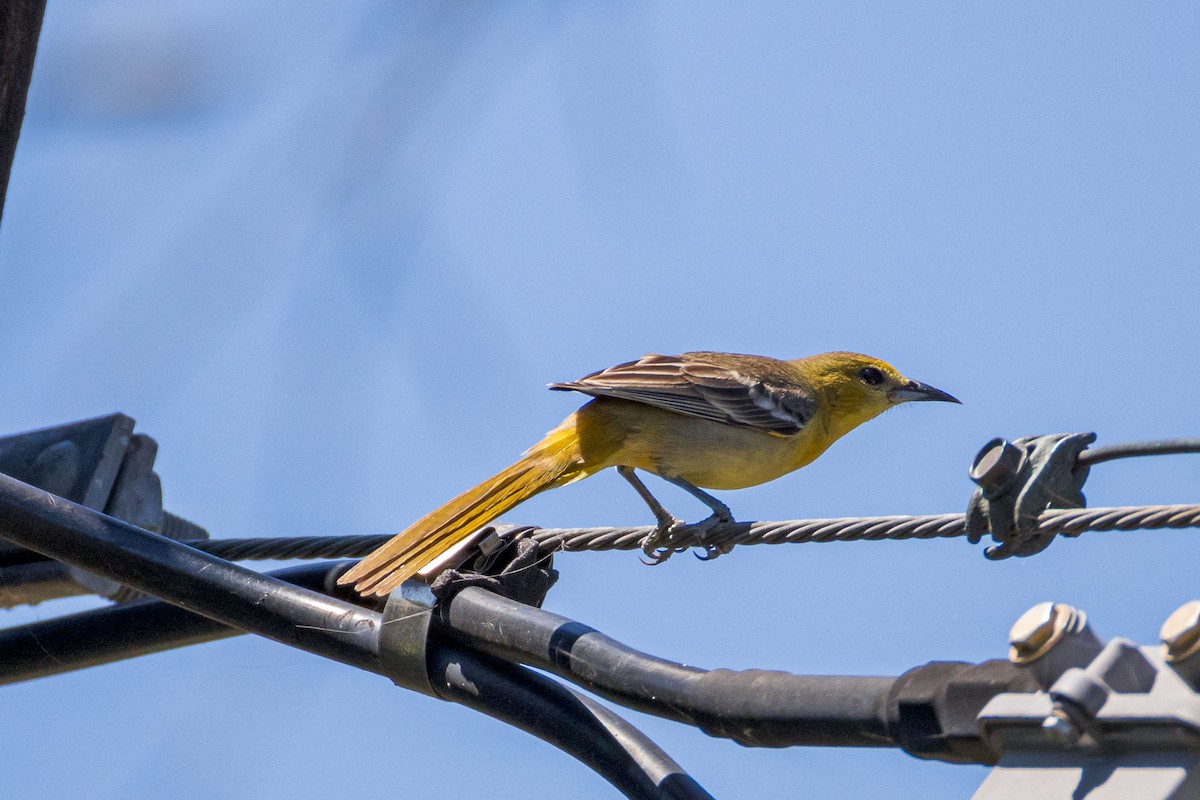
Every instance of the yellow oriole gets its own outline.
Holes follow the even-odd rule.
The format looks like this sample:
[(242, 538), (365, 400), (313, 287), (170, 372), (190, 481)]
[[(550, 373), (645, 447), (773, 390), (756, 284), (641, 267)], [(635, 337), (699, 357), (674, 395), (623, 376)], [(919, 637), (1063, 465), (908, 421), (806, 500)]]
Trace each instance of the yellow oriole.
[(576, 481), (615, 466), (650, 506), (658, 521), (658, 532), (645, 547), (648, 554), (678, 520), (669, 515), (634, 474), (635, 468), (654, 473), (692, 493), (713, 509), (712, 521), (731, 521), (728, 507), (699, 488), (738, 489), (764, 483), (811, 463), (841, 436), (894, 405), (914, 400), (960, 402), (947, 393), (905, 377), (882, 360), (855, 353), (833, 352), (790, 361), (758, 356), (711, 352), (692, 352), (677, 356), (650, 355), (550, 388), (582, 392), (595, 398), (563, 421), (513, 465), (428, 514), (369, 555), (338, 580), (365, 595), (385, 595), (445, 551), (534, 494)]

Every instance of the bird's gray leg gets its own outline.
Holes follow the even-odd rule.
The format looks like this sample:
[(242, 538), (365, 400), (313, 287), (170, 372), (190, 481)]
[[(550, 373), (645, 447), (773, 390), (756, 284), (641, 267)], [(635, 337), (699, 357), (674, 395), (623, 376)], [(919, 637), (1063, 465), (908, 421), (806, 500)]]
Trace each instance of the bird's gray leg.
[(729, 523), (734, 521), (730, 508), (723, 502), (682, 478), (663, 477), (669, 482), (683, 489), (698, 499), (712, 510), (714, 520), (723, 523)]
[(700, 536), (701, 544), (705, 551), (704, 555), (697, 555), (702, 560), (711, 560), (728, 553), (732, 550), (734, 545), (730, 544), (717, 545), (706, 541), (707, 529), (717, 524), (726, 524), (734, 522), (731, 510), (726, 504), (689, 482), (681, 478), (664, 476), (665, 480), (683, 489), (698, 499), (710, 508), (713, 513), (709, 518), (697, 524), (705, 529)]
[(633, 487), (655, 516), (657, 523), (656, 530), (642, 542), (643, 552), (650, 560), (645, 563), (657, 565), (668, 559), (673, 553), (683, 549), (675, 547), (671, 541), (671, 532), (676, 527), (685, 523), (681, 520), (675, 517), (657, 500), (636, 474), (632, 467), (624, 466), (617, 466), (617, 471)]

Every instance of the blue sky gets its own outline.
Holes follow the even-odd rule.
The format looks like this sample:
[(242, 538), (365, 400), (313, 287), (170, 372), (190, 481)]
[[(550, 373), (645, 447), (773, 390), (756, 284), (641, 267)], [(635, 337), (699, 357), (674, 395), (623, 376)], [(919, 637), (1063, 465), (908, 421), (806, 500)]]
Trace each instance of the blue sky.
[[(766, 486), (722, 495), (744, 520), (962, 511), (971, 492), (965, 467), (990, 437), (1093, 429), (1105, 443), (1196, 434), (1200, 230), (1199, 10), (1185, 4), (980, 4), (193, 3), (51, 2), (0, 239), (0, 431), (16, 431), (122, 410), (157, 440), (167, 506), (223, 536), (391, 532), (506, 464), (578, 403), (543, 386), (651, 352), (715, 349), (793, 357), (840, 348), (873, 353), (965, 402), (904, 408), (858, 429), (811, 467)], [(381, 678), (245, 637), (6, 688), (4, 796), (157, 798), (385, 795), (487, 785), (495, 798), (526, 798), (530, 773), (579, 799), (613, 795), (605, 783), (550, 747), (467, 710), (399, 691)], [(1031, 604), (1051, 598), (1087, 609), (1099, 633), (1152, 643), (1166, 614), (1192, 596), (1200, 542), (1187, 532), (1091, 534), (1026, 560), (991, 563), (963, 540), (742, 548), (710, 564), (682, 557), (652, 570), (631, 554), (567, 554), (547, 607), (655, 654), (704, 667), (775, 668), (801, 673), (896, 674), (928, 660), (1002, 658), (1009, 625)], [(633, 712), (629, 715), (717, 797), (964, 797), (984, 778), (984, 769), (922, 762), (889, 750), (751, 750)], [(646, 510), (616, 475), (604, 475), (531, 500), (508, 519), (547, 526), (647, 523)], [(1195, 501), (1200, 462), (1178, 457), (1097, 466), (1086, 490), (1092, 505)], [(2, 614), (5, 624), (37, 620), (85, 604), (75, 600)], [(653, 485), (674, 512), (697, 518), (707, 512), (672, 486)]]

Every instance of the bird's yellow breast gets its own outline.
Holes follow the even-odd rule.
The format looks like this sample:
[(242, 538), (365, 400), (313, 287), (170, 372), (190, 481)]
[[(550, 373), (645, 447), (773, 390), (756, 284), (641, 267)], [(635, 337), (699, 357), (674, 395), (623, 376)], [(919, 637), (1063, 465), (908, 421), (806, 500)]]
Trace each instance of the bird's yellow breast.
[(599, 398), (586, 405), (573, 416), (579, 439), (581, 454), (591, 473), (610, 466), (628, 466), (667, 477), (680, 478), (702, 488), (721, 490), (745, 488), (770, 481), (806, 465), (823, 453), (836, 437), (829, 434), (822, 415), (818, 414), (798, 434), (786, 437), (676, 413), (640, 403), (610, 398)]

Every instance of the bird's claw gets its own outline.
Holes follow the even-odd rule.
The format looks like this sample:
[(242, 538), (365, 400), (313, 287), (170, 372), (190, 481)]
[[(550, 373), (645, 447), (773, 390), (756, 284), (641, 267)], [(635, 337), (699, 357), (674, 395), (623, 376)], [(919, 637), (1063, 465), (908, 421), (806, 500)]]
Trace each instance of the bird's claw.
[(682, 550), (683, 548), (662, 547), (651, 550), (644, 550), (644, 556), (640, 558), (643, 564), (650, 566), (656, 566), (668, 560), (674, 553)]
[(675, 535), (678, 530), (687, 526), (684, 521), (674, 517), (661, 518), (654, 532), (647, 536), (642, 543), (642, 549), (645, 557), (641, 559), (643, 563), (652, 566), (658, 565), (666, 561), (676, 552), (681, 552), (687, 548), (678, 546), (675, 540)]
[(711, 561), (732, 551), (734, 544), (730, 543), (723, 543), (717, 544), (707, 540), (709, 533), (713, 527), (734, 523), (734, 519), (729, 511), (725, 508), (725, 512), (717, 511), (695, 526), (698, 530), (698, 543), (697, 547), (702, 549), (703, 553), (696, 553), (696, 557), (702, 561)]
[(666, 561), (675, 553), (689, 549), (689, 546), (680, 546), (676, 538), (681, 529), (688, 529), (698, 534), (698, 543), (691, 546), (703, 549), (703, 553), (697, 553), (697, 558), (703, 561), (709, 561), (730, 552), (734, 546), (731, 542), (718, 544), (706, 541), (708, 533), (713, 527), (734, 523), (731, 513), (717, 511), (702, 521), (691, 526), (676, 518), (661, 521), (654, 532), (642, 541), (642, 549), (645, 557), (641, 559), (647, 565), (657, 565)]
[(695, 553), (697, 559), (703, 561), (711, 561), (722, 555), (727, 554), (733, 550), (733, 545), (729, 544), (721, 545), (716, 545), (709, 543), (702, 543), (699, 547), (703, 548), (703, 553)]

